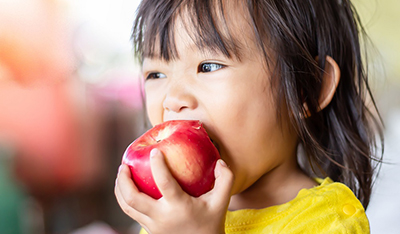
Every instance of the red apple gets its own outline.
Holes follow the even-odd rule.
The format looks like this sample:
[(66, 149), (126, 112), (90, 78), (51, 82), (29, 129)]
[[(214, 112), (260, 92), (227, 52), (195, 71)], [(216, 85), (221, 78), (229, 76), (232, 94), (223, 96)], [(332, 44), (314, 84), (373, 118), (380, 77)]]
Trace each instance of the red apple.
[(197, 197), (209, 191), (213, 188), (215, 179), (214, 170), (217, 161), (220, 157), (219, 153), (211, 141), (201, 122), (196, 120), (172, 120), (157, 125), (145, 133), (128, 146), (122, 158), (122, 163), (127, 164), (131, 171), (132, 178), (139, 190), (156, 199), (163, 197), (154, 181), (150, 166), (150, 151), (155, 148), (159, 149), (165, 156), (166, 163), (174, 177), (180, 185), (183, 190), (192, 196)]

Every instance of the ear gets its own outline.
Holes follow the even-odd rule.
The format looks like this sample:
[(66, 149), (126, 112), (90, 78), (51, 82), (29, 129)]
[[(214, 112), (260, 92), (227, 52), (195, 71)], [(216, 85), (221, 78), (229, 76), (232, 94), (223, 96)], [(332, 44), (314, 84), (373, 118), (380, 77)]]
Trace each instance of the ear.
[(338, 65), (335, 60), (331, 57), (326, 55), (326, 59), (324, 71), (322, 79), (322, 86), (319, 98), (319, 102), (320, 110), (324, 109), (331, 101), (335, 93), (340, 80), (340, 69)]
[[(319, 111), (325, 108), (331, 101), (335, 93), (340, 80), (340, 69), (338, 65), (335, 60), (331, 57), (326, 55), (326, 59), (325, 66), (322, 78), (322, 85), (318, 101), (319, 103)], [(309, 117), (311, 115), (306, 104), (307, 103), (304, 103), (304, 107), (306, 111), (306, 117)], [(318, 57), (315, 59), (318, 60)]]

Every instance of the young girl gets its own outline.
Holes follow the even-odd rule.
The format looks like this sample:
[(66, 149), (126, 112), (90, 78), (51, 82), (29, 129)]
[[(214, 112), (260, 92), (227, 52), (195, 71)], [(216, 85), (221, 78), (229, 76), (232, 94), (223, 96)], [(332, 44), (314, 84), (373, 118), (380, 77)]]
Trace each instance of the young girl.
[(138, 10), (133, 32), (136, 52), (142, 62), (146, 96), (147, 112), (152, 126), (173, 119), (192, 119), (201, 120), (222, 157), (215, 167), (216, 182), (213, 190), (195, 199), (183, 192), (168, 170), (162, 152), (153, 149), (150, 158), (153, 175), (163, 197), (157, 201), (138, 191), (131, 179), (128, 166), (121, 166), (115, 189), (117, 199), (123, 211), (142, 225), (144, 233), (369, 233), (369, 224), (364, 210), (369, 202), (373, 175), (372, 156), (375, 145), (375, 130), (379, 129), (379, 121), (374, 118), (365, 101), (367, 96), (375, 108), (368, 86), (360, 51), (359, 32), (363, 32), (350, 0), (143, 0)]

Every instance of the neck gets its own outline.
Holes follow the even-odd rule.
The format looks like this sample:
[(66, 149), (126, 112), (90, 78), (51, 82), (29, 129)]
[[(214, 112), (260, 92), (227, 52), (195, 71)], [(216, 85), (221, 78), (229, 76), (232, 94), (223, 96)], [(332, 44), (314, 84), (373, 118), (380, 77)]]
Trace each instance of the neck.
[(271, 206), (283, 204), (295, 198), (300, 190), (304, 188), (311, 188), (317, 185), (315, 181), (307, 176), (300, 168), (295, 159), (294, 161), (279, 165), (261, 177), (251, 186), (242, 192), (232, 196), (229, 206), (229, 210), (248, 209), (259, 209)]

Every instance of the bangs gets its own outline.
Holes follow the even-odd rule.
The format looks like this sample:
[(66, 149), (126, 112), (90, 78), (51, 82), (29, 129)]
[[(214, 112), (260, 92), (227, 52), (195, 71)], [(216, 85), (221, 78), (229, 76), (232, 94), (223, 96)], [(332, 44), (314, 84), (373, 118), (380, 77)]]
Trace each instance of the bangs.
[(211, 0), (176, 0), (167, 1), (143, 0), (138, 9), (132, 33), (132, 38), (134, 46), (134, 52), (141, 63), (145, 57), (162, 59), (168, 61), (179, 58), (175, 38), (177, 18), (183, 23), (184, 28), (193, 41), (197, 48), (201, 51), (208, 51), (220, 53), (229, 58), (233, 57), (240, 60), (240, 42), (233, 36), (227, 23), (226, 10), (227, 4), (235, 1)]

